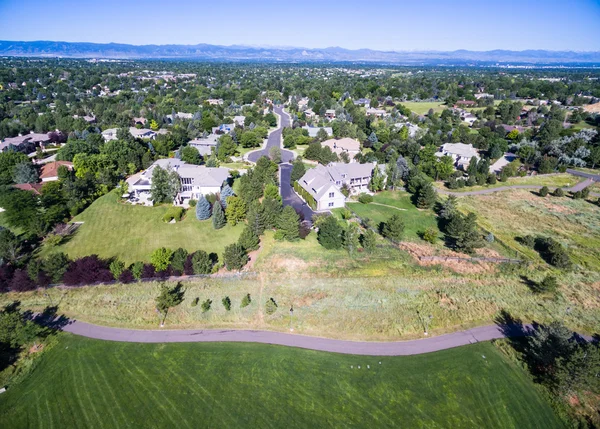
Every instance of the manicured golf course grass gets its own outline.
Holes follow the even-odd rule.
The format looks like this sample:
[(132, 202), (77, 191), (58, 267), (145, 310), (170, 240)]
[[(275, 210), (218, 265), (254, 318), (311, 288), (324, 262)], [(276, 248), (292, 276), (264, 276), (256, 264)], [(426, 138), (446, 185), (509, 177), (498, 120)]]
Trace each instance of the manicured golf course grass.
[(174, 249), (182, 247), (190, 251), (203, 250), (221, 255), (225, 246), (236, 242), (243, 228), (241, 224), (232, 227), (228, 225), (218, 231), (213, 228), (211, 220), (200, 221), (196, 219), (194, 209), (190, 209), (183, 220), (174, 224), (165, 223), (162, 218), (171, 206), (167, 205), (154, 207), (136, 206), (119, 202), (117, 192), (113, 191), (97, 200), (83, 212), (75, 217), (74, 221), (84, 222), (66, 243), (51, 249), (43, 248), (42, 256), (55, 252), (62, 251), (74, 258), (95, 254), (105, 258), (116, 257), (129, 264), (139, 260), (149, 261), (151, 253), (156, 249), (162, 247)]
[(27, 377), (0, 396), (1, 426), (13, 428), (39, 427), (48, 428), (242, 428), (321, 427), (486, 428), (549, 428), (562, 427), (550, 407), (542, 398), (522, 370), (511, 364), (488, 342), (430, 354), (407, 357), (372, 357), (332, 354), (285, 347), (242, 343), (142, 344), (106, 342), (63, 334), (58, 343), (41, 358), (38, 365)]

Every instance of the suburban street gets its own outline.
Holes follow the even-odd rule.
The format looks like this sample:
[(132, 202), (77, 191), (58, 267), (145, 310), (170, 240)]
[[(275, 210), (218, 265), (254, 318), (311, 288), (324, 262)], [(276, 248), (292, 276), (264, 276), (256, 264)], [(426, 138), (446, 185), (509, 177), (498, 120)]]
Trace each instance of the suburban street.
[(264, 156), (268, 157), (270, 148), (275, 147), (281, 147), (281, 161), (284, 162), (288, 162), (294, 160), (294, 153), (288, 150), (282, 149), (282, 128), (290, 126), (290, 118), (288, 114), (284, 112), (282, 107), (278, 106), (274, 106), (274, 112), (280, 116), (280, 127), (269, 135), (267, 141), (265, 148), (252, 152), (247, 155), (247, 159), (252, 162), (257, 162), (260, 157)]
[[(74, 334), (90, 338), (112, 341), (146, 343), (215, 342), (248, 342), (278, 345), (345, 354), (380, 356), (397, 356), (423, 354), (457, 347), (484, 341), (506, 337), (505, 329), (497, 325), (485, 326), (434, 337), (408, 341), (388, 342), (366, 342), (339, 340), (286, 333), (254, 330), (213, 330), (209, 329), (191, 330), (140, 330), (113, 328), (95, 325), (77, 321), (72, 321), (61, 329)], [(509, 329), (512, 335), (524, 335), (517, 329)], [(524, 325), (524, 329), (531, 329), (530, 325)]]

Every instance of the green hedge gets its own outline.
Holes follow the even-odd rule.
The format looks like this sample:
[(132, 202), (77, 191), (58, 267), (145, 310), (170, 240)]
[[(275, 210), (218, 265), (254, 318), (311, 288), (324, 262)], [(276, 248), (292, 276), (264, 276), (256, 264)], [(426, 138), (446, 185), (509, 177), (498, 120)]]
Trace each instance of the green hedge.
[(165, 214), (163, 217), (163, 221), (168, 223), (169, 222), (174, 219), (177, 222), (181, 220), (185, 212), (185, 210), (181, 207), (171, 207)]
[(317, 210), (317, 203), (315, 199), (303, 188), (301, 187), (297, 181), (295, 181), (293, 185), (294, 189), (308, 204), (313, 210)]

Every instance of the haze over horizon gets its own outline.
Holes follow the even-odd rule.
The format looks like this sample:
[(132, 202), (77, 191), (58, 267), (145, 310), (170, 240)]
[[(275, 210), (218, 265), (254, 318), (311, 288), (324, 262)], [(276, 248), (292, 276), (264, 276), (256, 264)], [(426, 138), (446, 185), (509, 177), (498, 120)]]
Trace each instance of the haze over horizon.
[[(347, 0), (344, 8), (311, 0), (298, 5), (267, 0), (257, 5), (238, 0), (224, 3), (201, 4), (188, 0), (183, 0), (167, 7), (157, 0), (123, 2), (115, 0), (80, 2), (65, 0), (50, 2), (39, 0), (1, 0), (0, 5), (0, 40), (25, 41), (51, 41), (130, 44), (135, 45), (186, 45), (209, 44), (226, 46), (237, 45), (260, 47), (301, 47), (312, 49), (335, 47), (389, 51), (444, 51), (465, 50), (478, 51), (505, 50), (600, 51), (600, 1), (584, 0), (565, 6), (564, 2), (552, 0), (546, 2), (507, 0), (484, 8), (474, 0), (465, 0), (458, 5), (440, 0), (430, 0), (426, 6), (408, 2), (383, 0), (371, 9), (356, 0)], [(31, 24), (24, 33), (23, 22)]]

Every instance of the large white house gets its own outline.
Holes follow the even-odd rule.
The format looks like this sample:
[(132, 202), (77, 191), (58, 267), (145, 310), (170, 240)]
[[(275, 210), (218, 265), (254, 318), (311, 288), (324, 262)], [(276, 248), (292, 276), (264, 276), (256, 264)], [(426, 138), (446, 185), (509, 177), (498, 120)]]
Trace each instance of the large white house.
[(322, 142), (321, 144), (323, 147), (328, 146), (332, 152), (337, 154), (338, 156), (343, 152), (347, 153), (351, 162), (352, 162), (354, 158), (360, 151), (360, 142), (354, 139), (346, 137), (347, 138), (335, 139), (330, 139)]
[[(150, 139), (155, 139), (157, 132), (153, 131), (153, 130), (141, 128), (139, 129), (135, 127), (129, 127), (129, 131), (131, 135), (135, 138)], [(112, 129), (108, 129), (102, 132), (102, 135), (105, 141), (117, 140), (117, 135), (118, 129), (113, 127)]]
[(188, 142), (188, 146), (193, 147), (198, 150), (199, 154), (203, 156), (210, 156), (213, 148), (216, 149), (220, 136), (215, 134), (211, 134), (204, 138), (199, 138), (192, 140)]
[(179, 175), (181, 187), (175, 199), (174, 203), (180, 205), (184, 205), (188, 203), (190, 199), (198, 200), (200, 196), (219, 192), (223, 184), (229, 177), (229, 169), (225, 168), (214, 168), (189, 164), (175, 158), (161, 159), (156, 161), (146, 170), (132, 176), (127, 179), (128, 187), (129, 192), (138, 197), (145, 193), (147, 198), (152, 186), (152, 177), (154, 170), (158, 167), (175, 171)]
[(479, 155), (476, 149), (471, 144), (457, 143), (446, 143), (440, 147), (440, 151), (435, 154), (437, 157), (449, 156), (452, 158), (456, 167), (465, 170), (468, 166), (470, 162), (473, 157), (479, 160)]
[(316, 203), (315, 211), (320, 211), (335, 208), (344, 207), (346, 198), (340, 190), (345, 184), (349, 189), (351, 194), (358, 194), (368, 191), (368, 186), (371, 180), (373, 171), (378, 166), (374, 163), (367, 163), (363, 164), (355, 163), (348, 164), (344, 163), (331, 163), (326, 166), (319, 165), (315, 168), (308, 170), (298, 183), (303, 189), (315, 199)]

